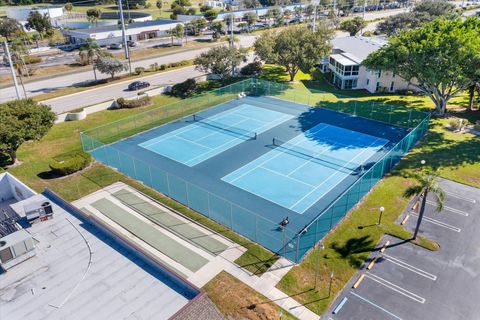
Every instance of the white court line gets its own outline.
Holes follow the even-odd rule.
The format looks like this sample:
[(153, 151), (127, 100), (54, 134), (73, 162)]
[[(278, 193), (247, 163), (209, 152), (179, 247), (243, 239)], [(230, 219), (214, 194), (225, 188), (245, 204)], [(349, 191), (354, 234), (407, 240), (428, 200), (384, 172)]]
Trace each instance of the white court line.
[(409, 298), (422, 304), (426, 302), (425, 298), (424, 298), (405, 289), (384, 279), (369, 272), (365, 274), (365, 276), (378, 283), (384, 286), (405, 296)]
[(475, 199), (467, 198), (469, 197), (464, 197), (460, 195), (454, 193), (446, 192), (447, 196), (450, 196), (463, 200), (473, 203), (476, 203), (476, 200)]
[[(461, 232), (461, 229), (459, 228), (448, 224), (435, 219), (434, 219), (424, 216), (423, 219), (424, 220), (431, 223), (451, 230), (457, 232)], [(418, 214), (413, 212), (411, 212), (411, 215), (418, 217)]]
[(315, 186), (302, 181), (292, 177), (286, 176), (278, 172), (262, 166), (263, 167), (258, 167), (265, 170), (271, 172), (280, 176), (287, 177), (287, 178), (300, 183), (310, 187), (312, 188), (316, 187)]
[(402, 319), (391, 312), (378, 305), (371, 301), (363, 297), (352, 291), (350, 293), (356, 297), (379, 309), (380, 310), (395, 318), (395, 319), (402, 320)]
[[(288, 209), (290, 209), (296, 206), (299, 202), (304, 200), (306, 197), (310, 195), (332, 178), (338, 174), (341, 171), (337, 170), (324, 180), (321, 184), (311, 191), (305, 195), (295, 203)], [(363, 148), (362, 152), (359, 153), (349, 161), (343, 166), (339, 169), (345, 168), (348, 164), (352, 162), (366, 151), (368, 147), (367, 148)], [(338, 181), (337, 182), (337, 183), (330, 187), (326, 193), (330, 192), (332, 190), (346, 178), (347, 177), (342, 177), (344, 178)], [(380, 138), (376, 138), (369, 146), (369, 147), (373, 145), (376, 141), (380, 139)], [(318, 198), (309, 206), (309, 207), (319, 200), (318, 199)], [(362, 164), (366, 162), (364, 160)], [(352, 172), (354, 171), (349, 170)]]
[(422, 276), (432, 280), (435, 281), (437, 278), (437, 276), (427, 272), (421, 269), (411, 265), (403, 261), (391, 256), (384, 253), (382, 255), (385, 259), (386, 260), (391, 262), (399, 266), (409, 270)]
[[(265, 160), (256, 166), (245, 172), (229, 182), (229, 183), (234, 184), (232, 183), (239, 179), (251, 172), (255, 170), (256, 168), (261, 167), (266, 163), (269, 162), (283, 154), (285, 154), (277, 150), (277, 154), (272, 157), (270, 156)], [(327, 125), (320, 129), (314, 132), (318, 132), (323, 130), (329, 125)], [(294, 143), (295, 146), (306, 139), (302, 139), (301, 141)], [(251, 164), (251, 162), (240, 168), (237, 171)], [(277, 149), (273, 149), (269, 152), (264, 155), (270, 154), (270, 152), (275, 150)]]
[[(465, 216), (469, 216), (469, 213), (468, 213), (464, 211), (447, 206), (443, 206), (443, 208), (442, 210), (448, 211), (459, 214)], [(435, 201), (427, 200), (427, 204), (433, 205), (437, 205), (437, 203)]]

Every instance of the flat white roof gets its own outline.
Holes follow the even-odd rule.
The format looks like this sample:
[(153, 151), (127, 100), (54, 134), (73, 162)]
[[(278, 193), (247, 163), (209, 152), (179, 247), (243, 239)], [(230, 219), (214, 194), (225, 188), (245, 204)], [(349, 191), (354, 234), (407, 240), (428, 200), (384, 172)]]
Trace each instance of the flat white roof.
[(345, 66), (354, 65), (358, 65), (359, 63), (354, 60), (343, 54), (334, 54), (330, 56), (330, 57), (337, 61), (339, 63)]
[(53, 204), (54, 215), (52, 220), (36, 223), (26, 230), (32, 235), (36, 243), (36, 256), (17, 265), (0, 275), (0, 319), (159, 319), (168, 319), (189, 302), (184, 293), (173, 285), (158, 269), (148, 265), (127, 249), (102, 233), (98, 228), (78, 219), (41, 194), (38, 194), (17, 204), (21, 206), (34, 202), (49, 201)]

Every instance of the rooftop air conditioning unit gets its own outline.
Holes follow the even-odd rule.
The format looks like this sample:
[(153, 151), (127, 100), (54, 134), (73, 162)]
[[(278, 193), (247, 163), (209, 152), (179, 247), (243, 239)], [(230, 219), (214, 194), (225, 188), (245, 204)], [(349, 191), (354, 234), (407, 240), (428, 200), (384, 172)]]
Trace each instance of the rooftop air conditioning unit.
[(47, 220), (53, 216), (53, 211), (51, 203), (47, 201), (43, 201), (45, 202), (40, 202), (29, 204), (24, 207), (26, 217), (28, 221), (31, 221), (38, 218), (42, 221)]
[(0, 239), (0, 267), (6, 270), (22, 262), (35, 255), (35, 245), (32, 237), (29, 233), (22, 229), (6, 236)]

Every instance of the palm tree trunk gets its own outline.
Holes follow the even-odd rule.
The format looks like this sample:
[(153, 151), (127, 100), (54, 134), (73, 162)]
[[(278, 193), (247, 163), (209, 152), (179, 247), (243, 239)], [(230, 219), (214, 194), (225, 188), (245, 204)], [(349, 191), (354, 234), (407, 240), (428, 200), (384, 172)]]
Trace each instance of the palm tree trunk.
[(428, 192), (429, 191), (427, 187), (423, 192), (423, 196), (420, 209), (419, 215), (414, 233), (412, 240), (416, 240), (419, 230), (421, 223), (423, 219), (426, 204)]
[(469, 88), (469, 104), (468, 102), (467, 110), (471, 111), (473, 109), (474, 103), (474, 99), (475, 93), (476, 83), (473, 83)]
[(95, 64), (93, 64), (93, 69), (94, 77), (95, 81), (97, 81), (97, 77), (96, 72)]

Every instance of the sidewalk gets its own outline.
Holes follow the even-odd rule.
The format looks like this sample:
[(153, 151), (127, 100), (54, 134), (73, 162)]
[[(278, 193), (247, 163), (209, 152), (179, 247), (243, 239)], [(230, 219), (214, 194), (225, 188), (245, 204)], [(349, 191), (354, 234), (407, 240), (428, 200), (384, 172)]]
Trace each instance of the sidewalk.
[(282, 277), (293, 267), (292, 263), (284, 258), (279, 258), (271, 268), (260, 277), (251, 274), (237, 265), (231, 264), (225, 271), (263, 295), (279, 306), (286, 310), (299, 319), (304, 320), (311, 320), (320, 319), (320, 316), (314, 313), (275, 287)]

